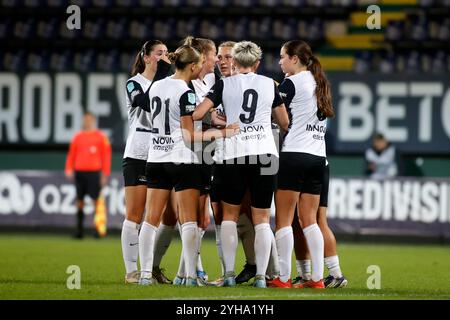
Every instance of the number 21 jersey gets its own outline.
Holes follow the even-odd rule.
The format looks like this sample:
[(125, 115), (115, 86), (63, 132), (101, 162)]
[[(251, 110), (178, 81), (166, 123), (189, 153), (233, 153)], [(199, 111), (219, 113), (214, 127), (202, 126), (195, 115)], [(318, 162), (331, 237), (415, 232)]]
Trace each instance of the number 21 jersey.
[(152, 130), (147, 162), (198, 163), (198, 159), (196, 155), (183, 140), (181, 124), (181, 117), (186, 116), (191, 116), (196, 106), (196, 100), (195, 93), (190, 89), (185, 81), (169, 77), (154, 83), (149, 92), (149, 96), (151, 111), (150, 117)]

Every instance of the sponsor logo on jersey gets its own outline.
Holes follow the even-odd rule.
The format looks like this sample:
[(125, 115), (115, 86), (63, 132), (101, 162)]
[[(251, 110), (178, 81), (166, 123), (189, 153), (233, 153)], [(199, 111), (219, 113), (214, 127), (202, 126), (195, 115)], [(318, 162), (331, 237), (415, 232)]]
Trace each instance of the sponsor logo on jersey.
[(313, 139), (317, 140), (321, 140), (321, 141), (325, 140), (325, 137), (322, 135), (314, 134), (313, 137)]
[(261, 125), (253, 125), (251, 126), (247, 126), (241, 129), (241, 133), (245, 133), (258, 132), (260, 131), (264, 132), (265, 130), (263, 126)]
[(326, 126), (320, 125), (315, 125), (307, 124), (306, 127), (306, 131), (314, 131), (322, 133), (325, 133), (326, 131)]
[(186, 112), (192, 112), (194, 111), (196, 106), (194, 105), (186, 105), (185, 110), (186, 108)]
[(154, 137), (153, 140), (153, 144), (163, 145), (168, 144), (173, 144), (175, 143), (172, 137)]
[(140, 90), (136, 90), (132, 92), (131, 91), (130, 97), (131, 95), (131, 100), (134, 100), (135, 96), (141, 93)]
[(260, 125), (250, 125), (252, 126), (247, 126), (241, 129), (240, 132), (244, 134), (241, 138), (242, 141), (253, 140), (261, 140), (266, 138), (268, 136), (265, 134), (265, 130), (264, 126)]
[(175, 143), (172, 137), (166, 137), (161, 136), (157, 137), (153, 137), (153, 150), (159, 151), (168, 152), (172, 151), (174, 149)]

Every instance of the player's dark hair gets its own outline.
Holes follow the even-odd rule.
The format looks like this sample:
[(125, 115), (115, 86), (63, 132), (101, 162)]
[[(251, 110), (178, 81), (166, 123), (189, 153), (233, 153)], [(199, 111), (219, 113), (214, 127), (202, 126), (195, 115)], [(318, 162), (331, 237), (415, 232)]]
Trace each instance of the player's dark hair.
[(284, 44), (283, 47), (289, 56), (297, 56), (301, 64), (307, 67), (307, 68), (313, 75), (316, 82), (316, 88), (315, 92), (317, 99), (318, 108), (323, 117), (330, 118), (334, 116), (334, 110), (332, 104), (331, 86), (326, 76), (318, 59), (312, 53), (310, 46), (305, 42), (301, 40), (293, 40)]
[(381, 133), (380, 132), (376, 132), (373, 136), (372, 139), (375, 140), (386, 140), (384, 135)]
[(181, 70), (185, 70), (186, 66), (192, 63), (198, 63), (201, 57), (201, 53), (195, 48), (191, 46), (187, 45), (182, 45), (184, 46), (179, 47), (175, 52), (169, 53), (168, 57), (171, 62), (175, 65), (176, 69)]
[(151, 40), (146, 42), (145, 42), (140, 51), (137, 53), (133, 67), (131, 75), (134, 76), (139, 73), (140, 73), (144, 72), (145, 68), (144, 55), (149, 55), (156, 45), (164, 44), (162, 41), (158, 40)]
[(187, 45), (195, 48), (197, 51), (206, 55), (209, 51), (214, 50), (215, 46), (215, 44), (212, 40), (203, 38), (196, 38), (192, 36), (188, 36), (182, 41), (182, 45)]

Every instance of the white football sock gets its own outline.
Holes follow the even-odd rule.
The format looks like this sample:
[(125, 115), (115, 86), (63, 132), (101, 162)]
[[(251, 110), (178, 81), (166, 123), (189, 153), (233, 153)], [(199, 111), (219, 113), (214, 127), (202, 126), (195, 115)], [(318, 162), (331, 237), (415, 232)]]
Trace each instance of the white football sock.
[(139, 253), (139, 233), (140, 225), (136, 223), (129, 220), (124, 220), (121, 235), (122, 253), (126, 271), (126, 273), (130, 273), (138, 270), (137, 262)]
[(319, 227), (316, 223), (303, 229), (304, 235), (307, 241), (308, 248), (311, 256), (312, 266), (312, 271), (311, 278), (314, 282), (323, 279), (324, 265), (324, 241), (323, 236)]
[(325, 266), (329, 269), (329, 274), (336, 278), (338, 278), (342, 277), (342, 273), (340, 268), (339, 259), (337, 255), (334, 256), (326, 257), (324, 259)]
[[(177, 272), (177, 276), (181, 278), (183, 278), (186, 276), (185, 269), (184, 253), (183, 246), (182, 247), (182, 248), (179, 261), (179, 267)], [(178, 221), (178, 228), (180, 236), (180, 239), (182, 239), (182, 226)]]
[(271, 252), (271, 245), (272, 241), (273, 233), (270, 227), (270, 224), (266, 223), (262, 223), (255, 226), (255, 245), (254, 243), (256, 263), (257, 268), (256, 275), (265, 276), (267, 269)]
[(280, 266), (278, 252), (276, 243), (275, 236), (272, 231), (271, 236), (271, 251), (268, 265), (266, 273), (269, 277), (273, 279), (280, 276)]
[(153, 267), (159, 267), (162, 259), (166, 252), (172, 240), (173, 233), (174, 229), (174, 226), (170, 226), (160, 223), (156, 234), (155, 241), (154, 252)]
[(300, 265), (297, 265), (298, 270), (300, 270), (299, 273), (303, 280), (311, 280), (311, 260), (307, 259), (309, 260), (297, 260), (297, 263)]
[(286, 282), (290, 279), (291, 271), (291, 267), (292, 251), (294, 246), (293, 231), (291, 226), (287, 226), (282, 228), (277, 231), (275, 235), (277, 251), (278, 251), (279, 262), (280, 270), (280, 281)]
[(271, 244), (271, 254), (270, 259), (272, 266), (272, 270), (273, 268), (272, 274), (274, 278), (279, 276), (280, 274), (280, 268), (279, 257), (277, 248), (276, 243), (275, 236), (273, 232), (271, 232), (272, 241)]
[(300, 263), (300, 262), (301, 261), (296, 259), (296, 268), (298, 276), (299, 277), (303, 277), (303, 274)]
[(232, 221), (223, 221), (221, 227), (221, 240), (224, 260), (225, 266), (225, 272), (233, 272), (233, 274), (235, 270), (235, 266), (236, 252), (238, 243), (237, 226), (236, 222)]
[(198, 231), (197, 222), (187, 222), (182, 225), (182, 239), (183, 253), (185, 264), (186, 272), (186, 276), (195, 279), (197, 278), (196, 267), (198, 259), (198, 238), (199, 236)]
[(218, 254), (222, 270), (221, 276), (222, 275), (224, 275), (225, 271), (225, 267), (224, 263), (222, 247), (221, 240), (221, 225), (215, 225), (216, 243)]
[(205, 233), (205, 230), (201, 229), (203, 228), (198, 227), (198, 244), (197, 242), (198, 254), (197, 266), (196, 270), (199, 271), (204, 271), (203, 268), (202, 261), (200, 253), (201, 251), (201, 247), (202, 239)]
[(142, 224), (141, 230), (139, 236), (139, 252), (141, 267), (141, 273), (143, 277), (147, 277), (151, 276), (152, 269), (153, 265), (153, 256), (155, 237), (158, 228), (146, 222)]

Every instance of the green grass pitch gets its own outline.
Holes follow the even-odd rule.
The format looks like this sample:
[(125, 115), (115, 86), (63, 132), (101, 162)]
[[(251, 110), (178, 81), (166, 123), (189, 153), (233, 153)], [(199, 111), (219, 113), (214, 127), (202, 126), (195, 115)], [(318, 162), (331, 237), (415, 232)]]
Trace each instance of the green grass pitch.
[[(124, 268), (121, 255), (120, 238), (114, 237), (98, 240), (88, 238), (82, 241), (73, 240), (68, 237), (35, 235), (1, 234), (0, 239), (0, 299), (197, 299), (399, 299), (450, 299), (450, 248), (442, 246), (408, 245), (380, 245), (340, 244), (338, 248), (343, 271), (349, 281), (348, 288), (319, 290), (307, 289), (257, 289), (247, 285), (241, 285), (234, 288), (221, 288), (209, 287), (189, 288), (164, 285), (145, 287), (123, 284)], [(203, 262), (211, 280), (219, 276), (220, 269), (214, 240), (206, 239), (202, 246)], [(173, 278), (177, 269), (181, 244), (178, 240), (174, 240), (162, 262), (162, 266), (166, 268), (168, 276)], [(81, 289), (69, 290), (65, 282), (69, 276), (66, 272), (69, 265), (78, 265), (81, 270)], [(381, 289), (368, 290), (367, 285), (367, 267), (376, 264), (381, 270)], [(244, 262), (241, 246), (239, 245), (236, 268), (239, 273)]]

